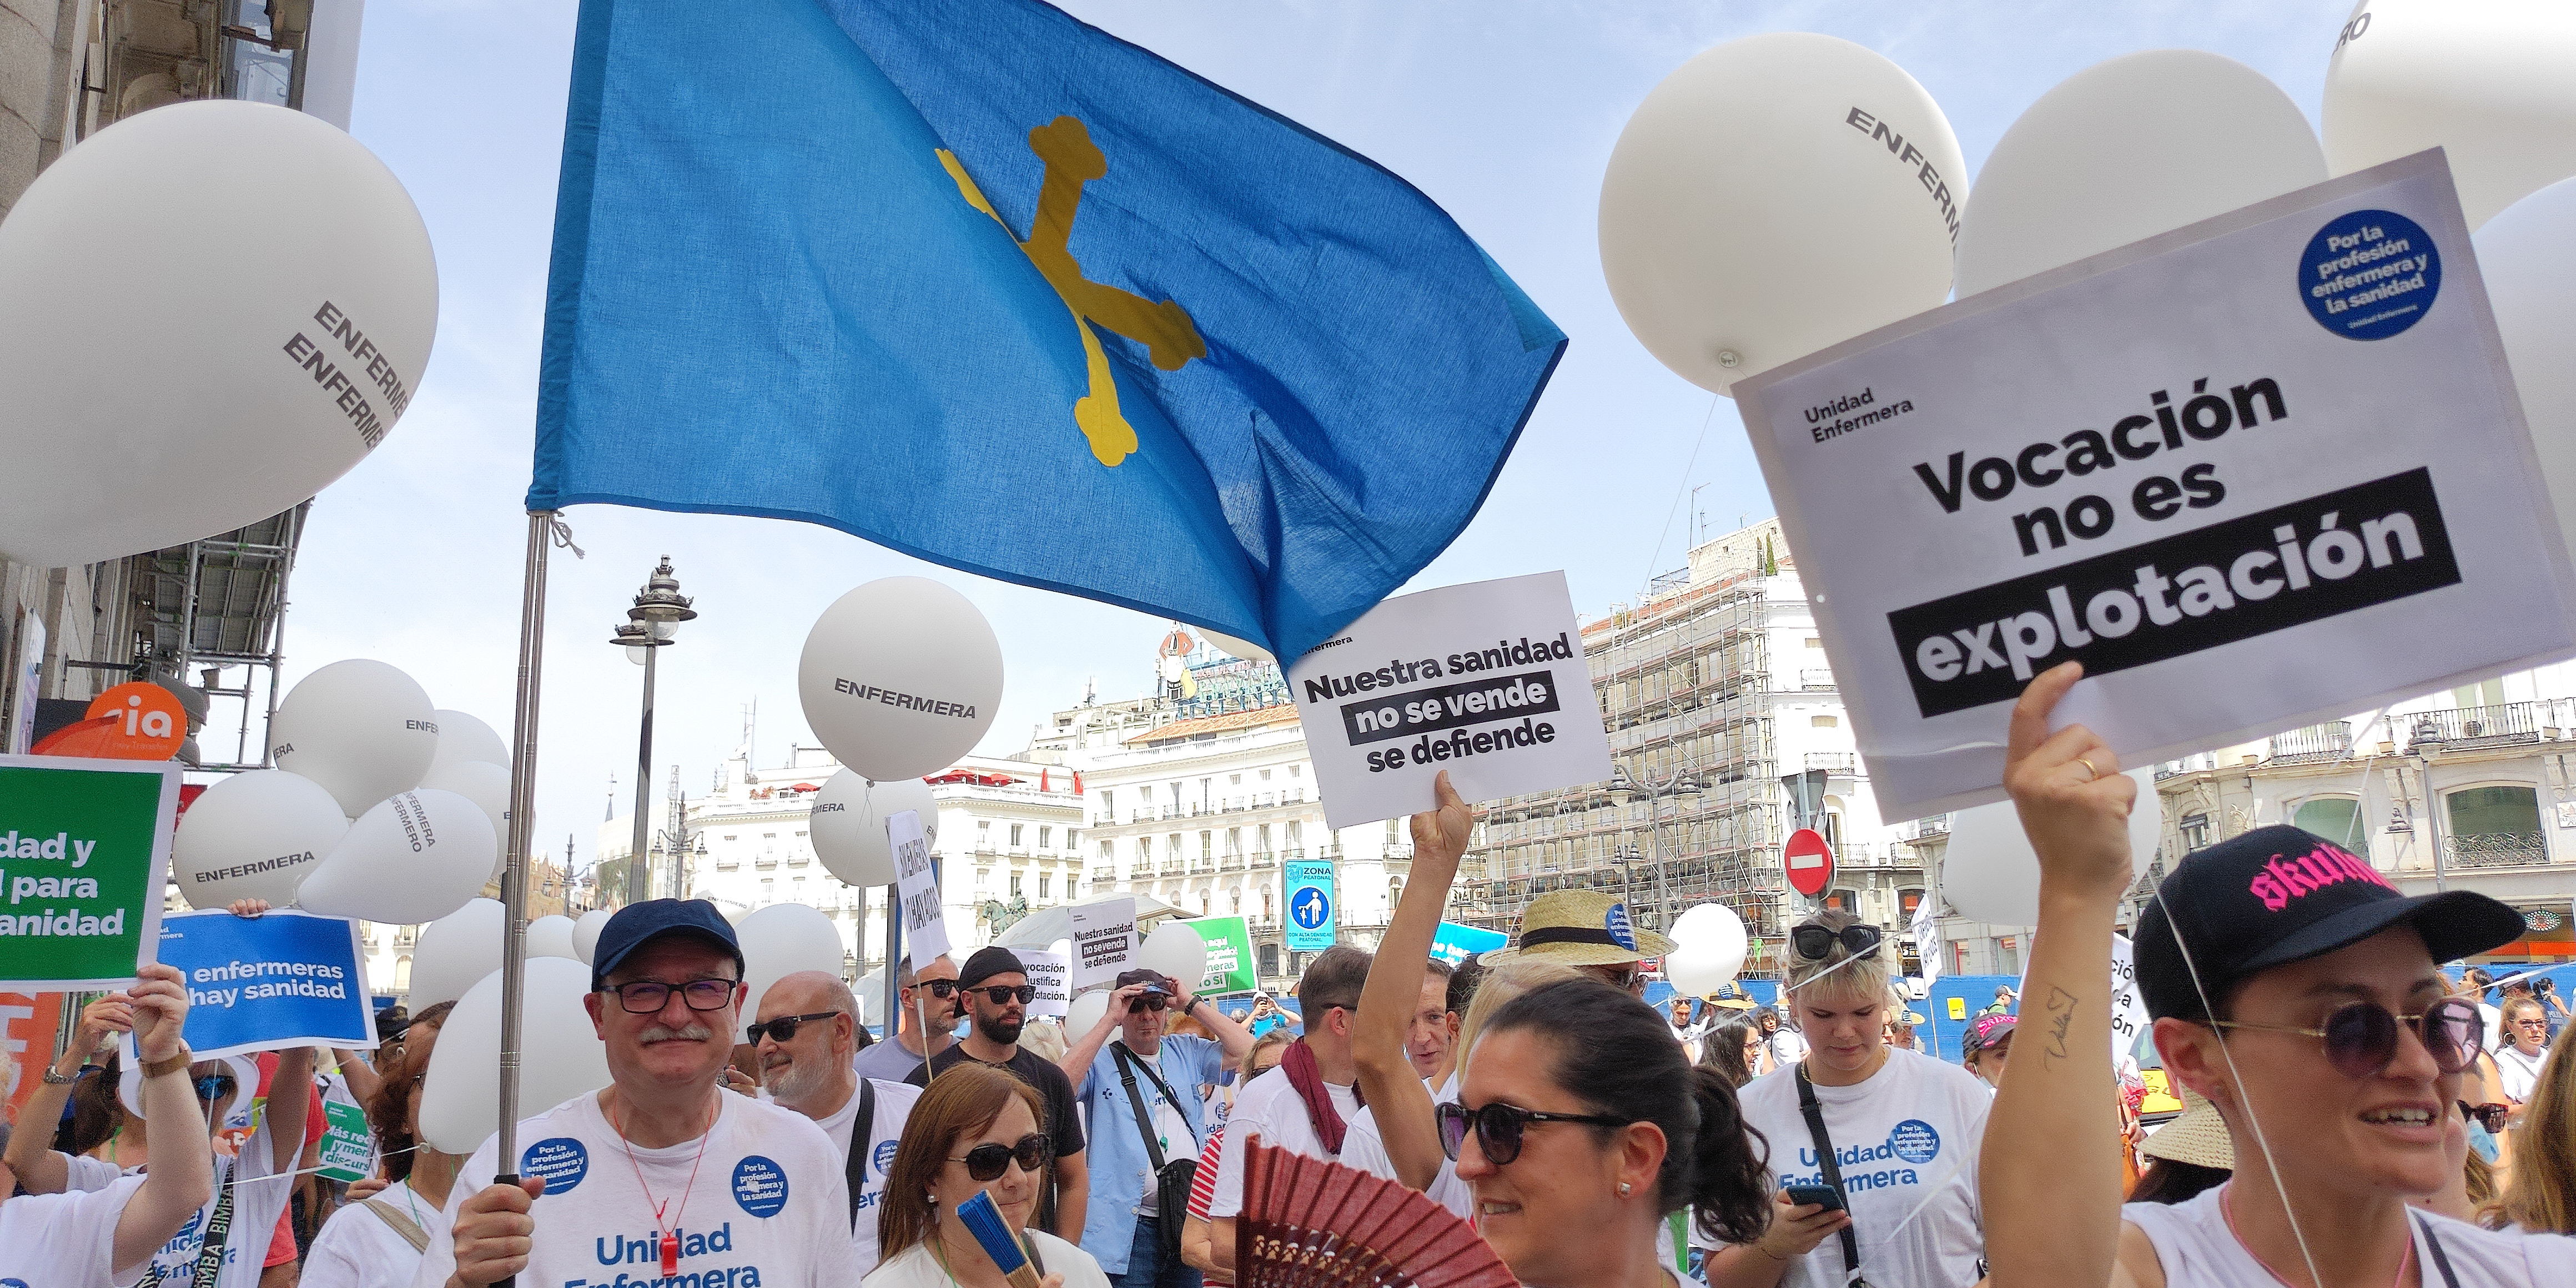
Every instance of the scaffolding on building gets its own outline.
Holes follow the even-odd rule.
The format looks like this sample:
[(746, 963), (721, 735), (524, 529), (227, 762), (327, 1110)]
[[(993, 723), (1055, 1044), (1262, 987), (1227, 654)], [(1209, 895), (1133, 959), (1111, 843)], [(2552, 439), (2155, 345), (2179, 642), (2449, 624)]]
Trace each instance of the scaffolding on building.
[(270, 766), (269, 726), (282, 695), (283, 628), (289, 581), (310, 501), (244, 528), (132, 558), (130, 579), (134, 594), (134, 651), (139, 664), (148, 659), (176, 682), (195, 684), (209, 698), (230, 699), (240, 704), (228, 761), (211, 723), (198, 735), (200, 762), (194, 767), (222, 773)]
[[(1775, 567), (1767, 549), (1731, 558), (1694, 556), (1693, 567), (1658, 577), (1645, 600), (1583, 627), (1584, 648), (1617, 773), (1612, 782), (1512, 798), (1489, 806), (1469, 861), (1482, 863), (1482, 882), (1457, 911), (1466, 921), (1510, 933), (1532, 897), (1560, 889), (1609, 888), (1623, 892), (1639, 925), (1666, 928), (1686, 907), (1713, 900), (1736, 910), (1757, 942), (1779, 940), (1786, 885), (1779, 852), (1788, 830), (1768, 697), (1772, 689), (1763, 574)], [(1759, 976), (1777, 969), (1772, 956), (1757, 949), (1744, 973)]]

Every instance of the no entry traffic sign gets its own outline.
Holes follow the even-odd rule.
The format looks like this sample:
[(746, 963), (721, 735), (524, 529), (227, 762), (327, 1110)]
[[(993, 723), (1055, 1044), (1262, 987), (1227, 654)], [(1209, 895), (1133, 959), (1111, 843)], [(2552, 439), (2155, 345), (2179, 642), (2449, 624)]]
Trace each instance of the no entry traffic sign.
[(1801, 828), (1791, 833), (1784, 847), (1784, 863), (1788, 881), (1792, 888), (1811, 898), (1821, 896), (1831, 884), (1834, 872), (1834, 861), (1830, 848), (1822, 836), (1813, 829)]

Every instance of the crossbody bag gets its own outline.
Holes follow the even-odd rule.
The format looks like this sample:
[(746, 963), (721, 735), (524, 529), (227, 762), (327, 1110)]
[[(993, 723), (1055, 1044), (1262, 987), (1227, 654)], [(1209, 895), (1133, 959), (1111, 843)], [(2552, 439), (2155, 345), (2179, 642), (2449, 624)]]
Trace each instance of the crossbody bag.
[[(1851, 1215), (1848, 1195), (1844, 1188), (1835, 1151), (1825, 1124), (1820, 1102), (1802, 1062), (1794, 1068), (1801, 1113), (1809, 1129), (1824, 1181), (1842, 1200), (1846, 1214)], [(1871, 1288), (1860, 1274), (1855, 1222), (1847, 1222), (1838, 1232), (1850, 1288)]]
[(1110, 1047), (1156, 1178), (1157, 1243), (1165, 1261), (1176, 1262), (1180, 1254), (1181, 1237), (1186, 1218), (1189, 1192), (1196, 1176), (1196, 1160), (1187, 1158), (1167, 1161), (1133, 1074), (1141, 1068), (1189, 1131), (1180, 1103), (1150, 1065), (1132, 1055), (1122, 1043)]
[(873, 1122), (875, 1099), (872, 1080), (862, 1075), (859, 1079), (859, 1102), (852, 1130), (852, 1146), (845, 1160), (845, 1165), (852, 1229), (856, 1230), (869, 1159), (874, 1149)]

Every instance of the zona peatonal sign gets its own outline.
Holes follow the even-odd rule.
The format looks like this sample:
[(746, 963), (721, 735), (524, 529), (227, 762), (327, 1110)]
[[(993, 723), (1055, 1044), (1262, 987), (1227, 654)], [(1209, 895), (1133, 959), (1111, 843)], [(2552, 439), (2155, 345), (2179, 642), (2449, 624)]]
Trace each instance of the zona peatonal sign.
[(1734, 389), (1803, 577), (1885, 812), (1901, 818), (1998, 798), (2009, 707), (2034, 673), (2073, 658), (2088, 670), (2056, 718), (2088, 725), (2131, 764), (2236, 742), (2576, 652), (2568, 613), (2576, 588), (2442, 156), (2436, 150), (2342, 177), (1951, 304), (1739, 383)]
[(181, 776), (176, 763), (0, 755), (0, 938), (0, 983), (21, 992), (110, 988), (131, 983), (140, 964), (155, 960)]
[(1436, 774), (1446, 770), (1463, 799), (1475, 802), (1609, 779), (1609, 751), (1562, 571), (1433, 589), (1386, 600), (1295, 662), (1288, 674), (1329, 826), (1337, 829), (1432, 809)]

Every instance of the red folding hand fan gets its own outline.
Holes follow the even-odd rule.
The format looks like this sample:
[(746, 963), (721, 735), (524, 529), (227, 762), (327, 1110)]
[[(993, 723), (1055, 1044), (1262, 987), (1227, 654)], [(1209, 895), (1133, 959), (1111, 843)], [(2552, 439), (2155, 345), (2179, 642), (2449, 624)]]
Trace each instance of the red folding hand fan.
[(1237, 1281), (1241, 1288), (1518, 1288), (1513, 1275), (1469, 1224), (1417, 1190), (1340, 1165), (1267, 1146), (1256, 1138), (1247, 1143), (1244, 1161), (1244, 1199), (1237, 1243)]

